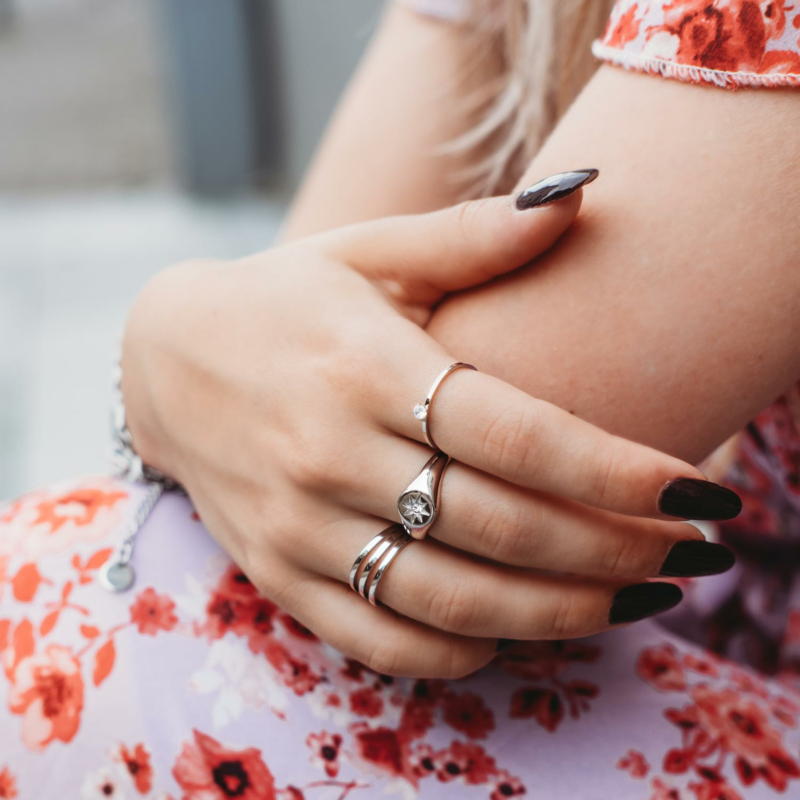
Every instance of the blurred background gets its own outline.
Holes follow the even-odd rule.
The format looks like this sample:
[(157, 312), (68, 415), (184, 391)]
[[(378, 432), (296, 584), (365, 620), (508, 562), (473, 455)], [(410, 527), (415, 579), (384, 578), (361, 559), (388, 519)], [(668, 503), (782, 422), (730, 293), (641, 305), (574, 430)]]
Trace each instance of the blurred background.
[(173, 262), (195, 256), (235, 257), (269, 246), (326, 121), (377, 22), (383, 0), (0, 0), (0, 499), (75, 474), (105, 470), (108, 445), (109, 374), (126, 310), (141, 285), (155, 272)]

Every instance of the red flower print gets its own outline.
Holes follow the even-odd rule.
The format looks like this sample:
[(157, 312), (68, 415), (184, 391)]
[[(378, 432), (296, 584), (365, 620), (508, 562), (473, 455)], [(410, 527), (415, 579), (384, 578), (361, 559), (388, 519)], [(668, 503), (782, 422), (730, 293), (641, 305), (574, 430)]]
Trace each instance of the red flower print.
[(436, 751), (429, 745), (424, 743), (419, 745), (415, 751), (409, 756), (409, 762), (413, 775), (417, 778), (423, 778), (435, 772), (437, 767), (436, 762)]
[(800, 767), (783, 747), (781, 733), (769, 725), (766, 713), (754, 702), (744, 699), (736, 692), (730, 689), (715, 691), (703, 683), (692, 690), (692, 698), (696, 705), (698, 723), (706, 734), (717, 742), (719, 746), (735, 755), (737, 772), (744, 785), (751, 785), (760, 777), (777, 791), (785, 791), (788, 780), (800, 778)]
[(526, 790), (520, 779), (512, 776), (508, 772), (504, 771), (498, 775), (492, 794), (490, 796), (490, 800), (506, 800), (507, 798), (518, 797), (526, 794)]
[(81, 796), (82, 800), (124, 800), (124, 793), (117, 781), (116, 777), (108, 767), (106, 767), (96, 772), (86, 775), (81, 787)]
[(143, 744), (139, 742), (131, 752), (124, 744), (119, 744), (112, 752), (112, 758), (123, 765), (127, 770), (138, 792), (146, 795), (152, 788), (153, 771), (150, 760), (150, 754)]
[(330, 778), (336, 777), (339, 770), (339, 754), (343, 737), (339, 734), (332, 734), (326, 731), (317, 734), (311, 733), (306, 740), (306, 744), (312, 751), (310, 762), (316, 766), (322, 767)]
[(273, 776), (263, 761), (259, 750), (252, 748), (241, 750), (228, 749), (208, 735), (194, 729), (194, 741), (185, 742), (171, 773), (183, 791), (183, 800), (225, 800), (230, 797), (242, 800), (275, 800), (276, 796)]
[(18, 796), (15, 779), (7, 767), (3, 767), (0, 771), (0, 800), (12, 800)]
[(286, 630), (295, 637), (308, 641), (318, 641), (318, 637), (311, 631), (287, 613), (281, 613), (279, 616), (280, 621)]
[(296, 787), (290, 785), (283, 789), (278, 790), (276, 797), (279, 800), (305, 800), (305, 797), (302, 791)]
[(595, 663), (601, 654), (601, 648), (574, 641), (539, 641), (519, 643), (503, 651), (495, 660), (504, 670), (518, 677), (531, 680), (552, 679), (557, 677), (575, 663)]
[(350, 707), (354, 714), (371, 718), (375, 718), (381, 715), (384, 707), (384, 703), (383, 699), (377, 691), (372, 687), (365, 687), (355, 691), (350, 694)]
[(742, 800), (741, 796), (724, 781), (715, 781), (709, 780), (701, 783), (690, 783), (688, 788), (696, 794), (696, 800)]
[(49, 525), (51, 533), (55, 533), (69, 521), (77, 526), (83, 526), (91, 524), (101, 509), (112, 507), (120, 501), (128, 497), (127, 492), (113, 491), (105, 491), (95, 488), (84, 488), (49, 498), (38, 503), (36, 507), (38, 515), (33, 524), (44, 524)]
[(647, 648), (641, 652), (636, 667), (637, 674), (656, 688), (662, 691), (684, 691), (687, 687), (685, 672), (678, 658), (674, 647), (670, 643), (656, 647)]
[(652, 780), (652, 793), (650, 800), (681, 800), (681, 796), (679, 790), (666, 784), (658, 778)]
[(640, 779), (646, 777), (649, 770), (649, 765), (645, 757), (641, 752), (632, 749), (627, 752), (626, 756), (622, 757), (617, 763), (617, 768), (628, 772), (632, 778)]
[(687, 668), (711, 678), (717, 677), (719, 673), (718, 668), (711, 659), (699, 657), (691, 653), (686, 653), (683, 658), (683, 665)]
[(275, 640), (270, 640), (265, 648), (264, 655), (277, 672), (284, 685), (291, 689), (296, 695), (301, 696), (312, 691), (320, 683), (321, 677), (312, 670), (309, 664), (292, 657), (288, 650), (279, 642)]
[(533, 687), (525, 687), (515, 691), (511, 699), (511, 704), (509, 715), (512, 719), (535, 718), (546, 731), (553, 732), (557, 729), (564, 716), (564, 707), (560, 695), (555, 691), (548, 689)]
[(604, 36), (604, 41), (608, 46), (622, 49), (627, 43), (636, 39), (639, 35), (641, 20), (636, 18), (639, 11), (637, 5), (633, 4), (618, 17), (612, 16), (609, 21), (607, 30)]
[(494, 716), (481, 697), (470, 693), (459, 694), (448, 692), (444, 695), (442, 707), (445, 722), (455, 729), (474, 739), (484, 738), (495, 728)]
[(14, 671), (9, 696), (9, 707), (12, 713), (22, 715), (22, 740), (30, 750), (41, 751), (56, 738), (64, 742), (70, 742), (78, 730), (83, 702), (84, 688), (80, 670), (80, 664), (69, 649), (55, 645), (49, 645), (43, 654), (29, 656), (21, 660)]
[(405, 749), (399, 739), (396, 731), (386, 727), (370, 728), (366, 721), (353, 724), (350, 728), (353, 738), (355, 749), (353, 756), (374, 771), (385, 773), (397, 777), (403, 776), (405, 771), (404, 767), (406, 759)]
[(497, 767), (494, 758), (488, 755), (482, 747), (474, 743), (453, 742), (448, 750), (444, 750), (451, 763), (459, 764), (461, 770), (460, 775), (467, 784), (478, 785), (485, 784), (497, 775)]
[(174, 612), (175, 604), (166, 594), (159, 595), (150, 586), (139, 594), (130, 608), (130, 621), (137, 625), (139, 633), (147, 635), (154, 636), (160, 631), (169, 631), (173, 629), (178, 621), (177, 617)]

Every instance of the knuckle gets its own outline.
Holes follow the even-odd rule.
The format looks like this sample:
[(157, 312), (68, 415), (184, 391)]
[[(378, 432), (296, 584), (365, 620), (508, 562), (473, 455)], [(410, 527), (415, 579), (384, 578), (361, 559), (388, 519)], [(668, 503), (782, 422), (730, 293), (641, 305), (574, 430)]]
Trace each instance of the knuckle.
[(568, 590), (560, 594), (554, 604), (548, 624), (547, 638), (558, 639), (565, 639), (574, 638), (582, 628), (572, 593)]
[(634, 577), (642, 573), (642, 554), (641, 537), (635, 537), (626, 531), (605, 538), (605, 547), (600, 562), (600, 568), (603, 575), (611, 578), (624, 577)]
[(286, 471), (291, 481), (300, 488), (312, 494), (327, 494), (335, 491), (342, 486), (347, 472), (341, 453), (337, 454), (325, 444), (325, 436), (304, 436), (294, 442), (285, 464)]
[(491, 204), (491, 198), (481, 198), (475, 200), (464, 202), (455, 207), (457, 225), (462, 238), (466, 242), (471, 241), (474, 237), (474, 231), (478, 229), (478, 223)]
[(606, 445), (594, 458), (594, 480), (592, 484), (592, 496), (596, 504), (601, 507), (606, 507), (610, 505), (615, 505), (620, 491), (619, 487), (627, 482), (627, 477), (625, 473), (627, 461), (623, 456), (620, 446), (615, 443), (610, 446)]
[(536, 452), (539, 438), (538, 433), (541, 427), (541, 411), (538, 403), (530, 403), (520, 412), (512, 415), (508, 412), (501, 413), (490, 423), (485, 432), (482, 444), (482, 455), (487, 462), (498, 467), (504, 473), (513, 477), (535, 470), (537, 459)]
[(462, 580), (457, 582), (444, 581), (438, 585), (431, 596), (429, 608), (433, 623), (436, 627), (442, 630), (457, 632), (468, 631), (475, 625), (479, 606), (477, 594), (474, 583), (468, 580)]
[(511, 564), (526, 560), (530, 550), (527, 533), (531, 530), (531, 520), (521, 503), (502, 499), (495, 499), (484, 506), (476, 521), (476, 528), (477, 547), (480, 554), (495, 561)]
[(363, 662), (368, 668), (381, 675), (398, 676), (404, 671), (403, 668), (404, 655), (401, 649), (393, 641), (377, 640), (367, 654)]

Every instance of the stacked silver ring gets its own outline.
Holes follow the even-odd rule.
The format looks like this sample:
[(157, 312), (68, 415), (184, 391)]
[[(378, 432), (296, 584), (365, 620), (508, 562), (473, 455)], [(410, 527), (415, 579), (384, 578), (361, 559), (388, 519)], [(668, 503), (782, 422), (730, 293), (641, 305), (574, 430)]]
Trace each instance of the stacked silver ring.
[(374, 536), (362, 550), (354, 562), (349, 575), (349, 581), (351, 588), (374, 606), (378, 603), (376, 596), (381, 579), (392, 562), (406, 545), (412, 541), (412, 537), (399, 525), (393, 525)]
[(376, 594), (383, 575), (403, 548), (415, 539), (423, 539), (436, 519), (439, 508), (439, 500), (443, 476), (451, 460), (450, 456), (437, 448), (432, 437), (428, 416), (433, 399), (442, 382), (452, 373), (459, 369), (477, 370), (474, 366), (458, 361), (441, 372), (432, 385), (423, 403), (418, 404), (413, 410), (414, 417), (422, 423), (423, 438), (436, 452), (427, 462), (418, 476), (406, 488), (398, 498), (397, 508), (401, 524), (392, 525), (373, 537), (361, 551), (351, 567), (349, 581), (351, 588), (374, 606), (378, 604)]

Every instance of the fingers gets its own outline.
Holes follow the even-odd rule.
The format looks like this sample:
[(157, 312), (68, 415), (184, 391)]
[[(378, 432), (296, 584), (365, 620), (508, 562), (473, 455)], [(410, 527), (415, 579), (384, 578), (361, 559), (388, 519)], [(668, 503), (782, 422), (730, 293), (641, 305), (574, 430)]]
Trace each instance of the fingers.
[[(438, 447), (459, 461), (523, 487), (567, 497), (595, 507), (635, 516), (658, 516), (664, 514), (694, 519), (728, 519), (736, 516), (742, 506), (736, 494), (710, 482), (693, 466), (647, 447), (610, 434), (549, 403), (536, 399), (494, 377), (470, 370), (456, 370), (442, 382), (428, 410), (428, 427)], [(389, 352), (384, 368), (395, 377), (377, 389), (374, 410), (378, 422), (394, 432), (421, 441), (421, 423), (411, 414), (414, 406), (422, 401), (436, 376), (454, 360), (421, 339), (416, 349)]]
[(507, 195), (463, 203), (457, 206), (428, 214), (387, 218), (342, 229), (314, 239), (330, 254), (371, 278), (402, 287), (404, 301), (429, 305), (437, 301), (446, 293), (468, 288), (520, 267), (552, 246), (575, 219), (581, 204), (581, 191), (574, 191), (571, 195), (549, 205), (523, 210), (517, 208), (513, 197)]
[[(466, 636), (521, 639), (559, 639), (591, 635), (617, 624), (635, 621), (674, 606), (682, 596), (679, 588), (667, 583), (630, 584), (547, 575), (480, 562), (429, 539), (405, 547), (382, 579), (378, 593), (379, 600), (401, 614), (434, 628)], [(379, 520), (362, 519), (342, 521), (321, 531), (313, 547), (304, 548), (299, 555), (303, 568), (345, 582), (354, 558), (382, 524)]]
[(280, 605), (289, 613), (328, 644), (378, 673), (397, 676), (451, 679), (463, 677), (476, 671), (492, 660), (497, 645), (494, 639), (470, 638), (437, 630), (398, 615), (387, 607), (374, 607), (355, 594), (345, 583), (287, 568), (283, 576), (286, 588), (280, 595)]
[[(733, 556), (726, 547), (705, 541), (701, 533), (691, 525), (632, 517), (595, 509), (575, 502), (524, 489), (454, 461), (443, 475), (438, 515), (428, 535), (452, 547), (508, 565), (616, 579), (643, 579), (659, 575), (666, 566), (669, 576), (693, 576), (721, 573), (733, 565)], [(386, 437), (382, 444), (374, 445), (370, 436), (370, 448), (353, 448), (348, 461), (339, 464), (339, 483), (331, 499), (359, 512), (398, 522), (397, 499), (422, 468), (431, 453), (427, 448), (396, 437)], [(676, 549), (676, 543), (695, 542)]]

